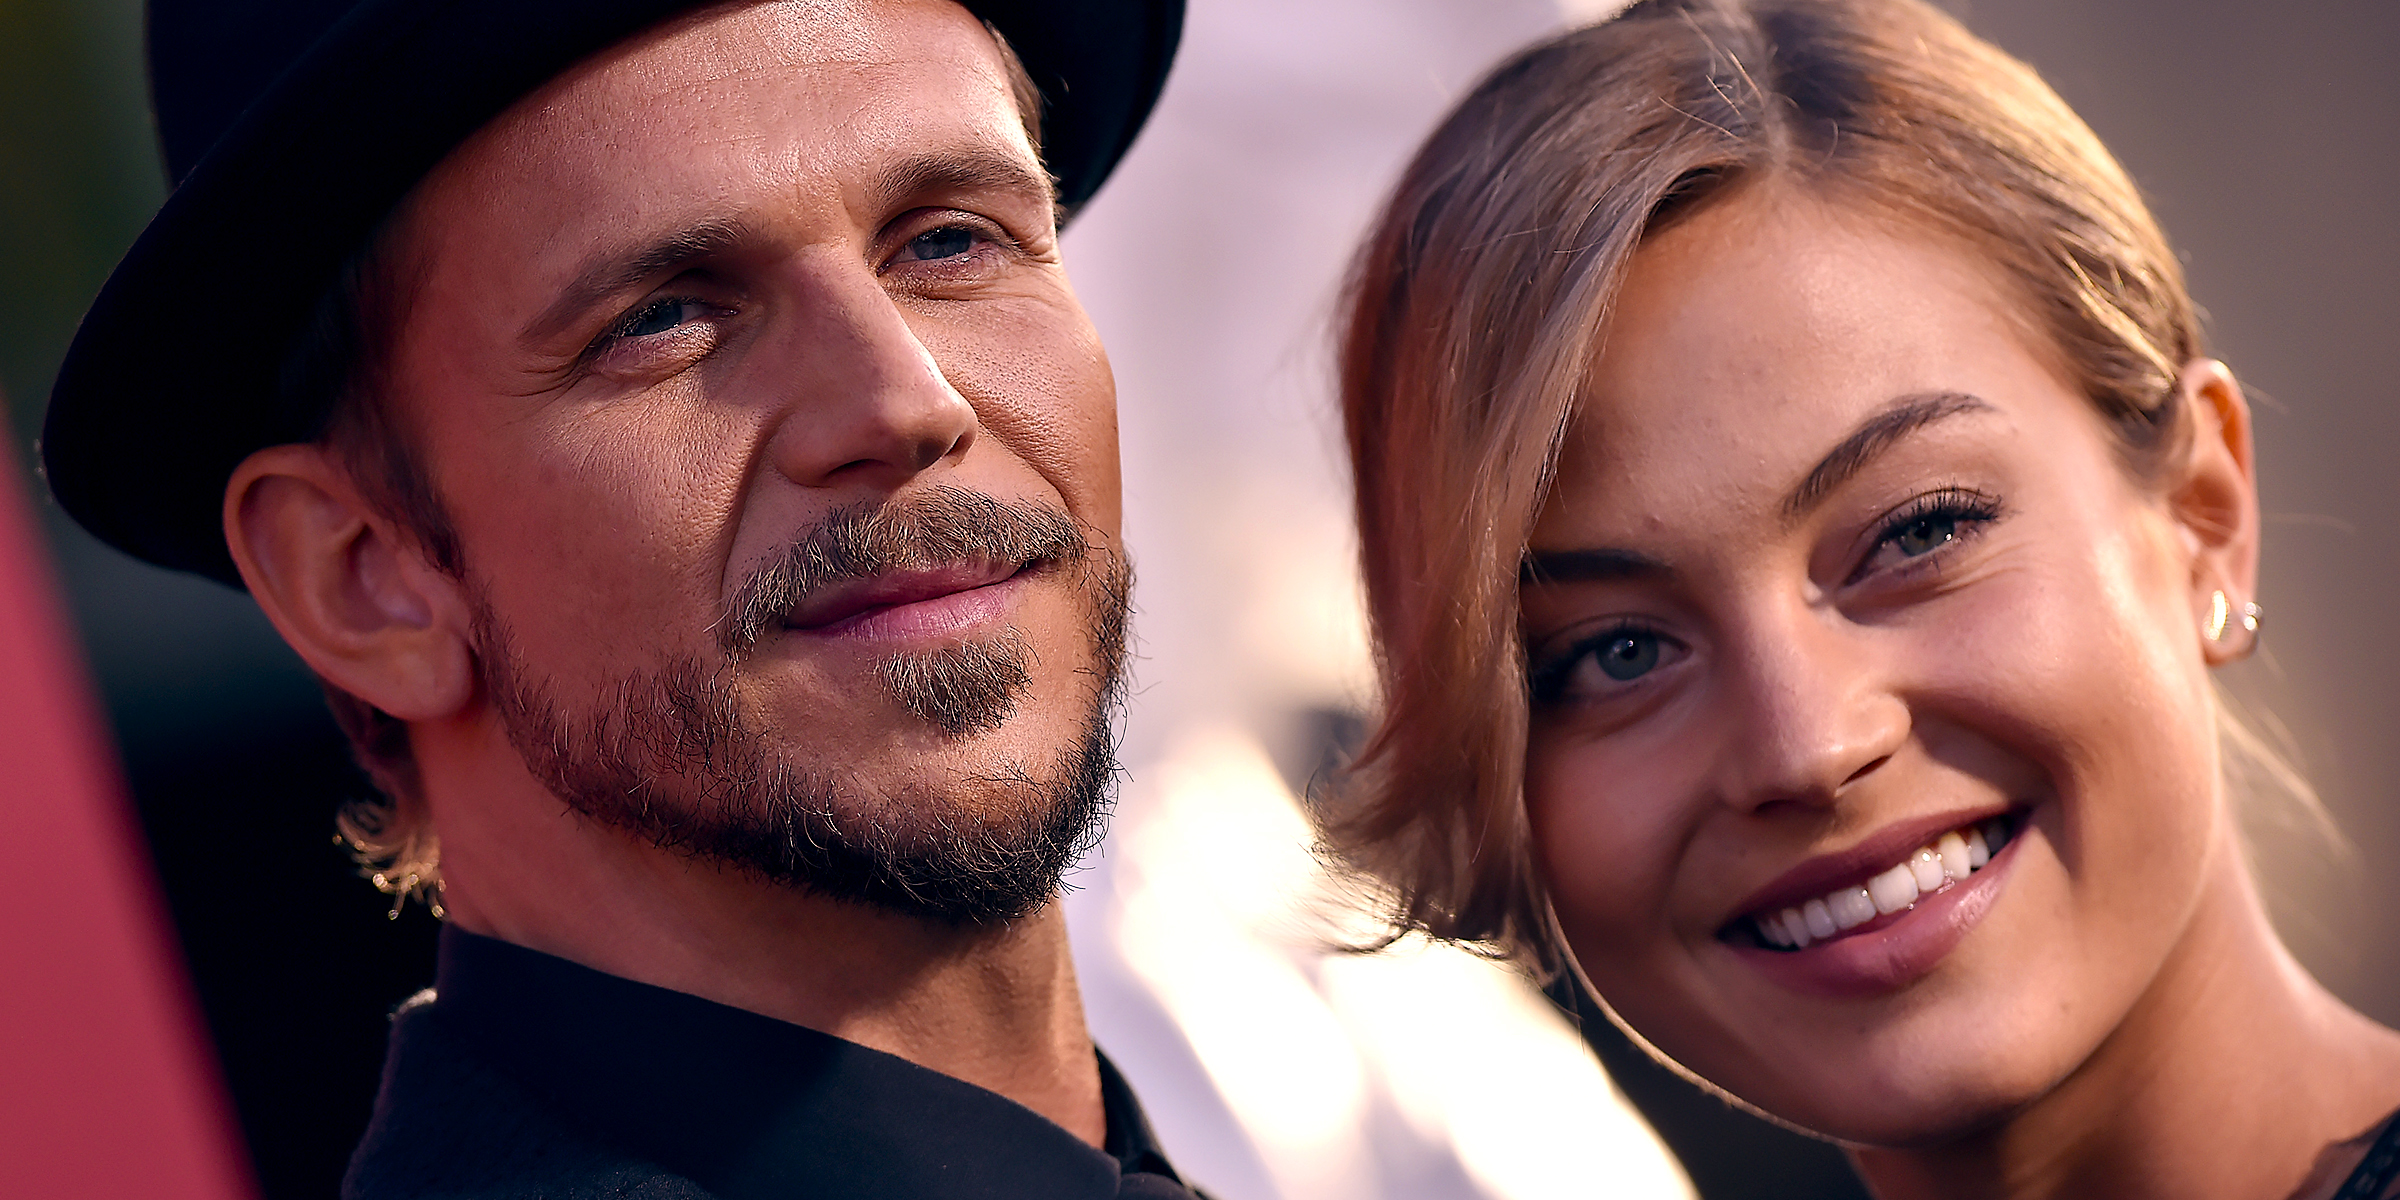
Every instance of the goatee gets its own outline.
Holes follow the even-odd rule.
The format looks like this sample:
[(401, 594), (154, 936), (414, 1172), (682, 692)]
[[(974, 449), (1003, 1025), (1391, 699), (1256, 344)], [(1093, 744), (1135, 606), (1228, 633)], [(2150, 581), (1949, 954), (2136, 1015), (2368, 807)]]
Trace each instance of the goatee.
[[(1058, 892), (1065, 872), (1097, 845), (1114, 795), (1115, 733), (1129, 607), (1130, 567), (1120, 556), (1093, 548), (1063, 511), (938, 488), (909, 500), (836, 512), (747, 579), (720, 622), (714, 660), (694, 656), (618, 680), (581, 712), (563, 707), (520, 661), (508, 630), (480, 598), (476, 613), (479, 666), (510, 738), (536, 777), (580, 813), (698, 858), (831, 897), (956, 924), (1008, 921), (1039, 911)], [(1068, 579), (1081, 600), (1089, 643), (1088, 714), (1047, 762), (999, 762), (943, 791), (864, 797), (844, 788), (851, 774), (822, 752), (814, 770), (744, 717), (739, 690), (739, 666), (791, 611), (825, 586), (884, 573), (974, 559), (1016, 563)], [(1013, 720), (1032, 684), (1031, 651), (1022, 635), (1009, 629), (995, 637), (890, 657), (877, 665), (878, 680), (899, 706), (949, 739), (971, 739)]]

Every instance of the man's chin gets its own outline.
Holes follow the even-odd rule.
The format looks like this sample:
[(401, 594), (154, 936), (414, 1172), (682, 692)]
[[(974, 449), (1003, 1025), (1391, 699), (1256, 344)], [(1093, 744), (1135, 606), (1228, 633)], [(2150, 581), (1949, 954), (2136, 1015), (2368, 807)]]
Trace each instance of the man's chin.
[[(837, 760), (802, 759), (777, 738), (745, 729), (732, 707), (700, 702), (632, 705), (608, 723), (565, 723), (556, 715), (509, 706), (510, 737), (530, 770), (574, 810), (658, 847), (779, 886), (954, 926), (1012, 921), (1038, 912), (1057, 894), (1064, 873), (1098, 843), (1113, 796), (1115, 750), (1109, 707), (1095, 701), (1081, 722), (1028, 711), (980, 732), (948, 734), (903, 714), (897, 727), (859, 729), (857, 741), (829, 739), (873, 750)], [(724, 714), (724, 722), (653, 729), (624, 713)]]
[(1041, 654), (1014, 633), (936, 652), (826, 691), (809, 691), (807, 712), (768, 699), (799, 680), (743, 656), (676, 659), (602, 689), (599, 704), (565, 708), (518, 662), (507, 630), (488, 607), (477, 612), (485, 682), (514, 746), (534, 775), (576, 810), (672, 851), (750, 873), (766, 882), (954, 924), (1007, 921), (1038, 911), (1057, 893), (1063, 873), (1098, 843), (1115, 780), (1114, 731), (1130, 569), (1112, 558), (1109, 569), (1083, 573), (1082, 654)]
[(1040, 764), (995, 756), (978, 770), (947, 770), (942, 777), (897, 781), (887, 791), (860, 779), (847, 790), (788, 776), (781, 785), (707, 805), (663, 839), (653, 820), (644, 832), (710, 861), (753, 874), (763, 880), (840, 900), (955, 925), (1007, 922), (1036, 913), (1056, 896), (1065, 872), (1099, 843), (1112, 800), (1115, 769), (1113, 734), (1102, 716), (1075, 736), (1041, 740), (1066, 749)]

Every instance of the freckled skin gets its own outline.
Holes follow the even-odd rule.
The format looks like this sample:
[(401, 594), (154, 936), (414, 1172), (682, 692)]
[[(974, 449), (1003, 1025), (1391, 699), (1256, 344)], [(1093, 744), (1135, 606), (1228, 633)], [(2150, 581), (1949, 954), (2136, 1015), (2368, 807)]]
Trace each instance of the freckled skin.
[[(2341, 1008), (2294, 968), (2258, 913), (2219, 782), (2201, 618), (2210, 586), (2248, 596), (2254, 544), (2208, 548), (2177, 501), (2126, 477), (2102, 419), (2017, 316), (2022, 307), (1965, 250), (1773, 187), (1728, 199), (1655, 236), (1637, 255), (1532, 544), (1535, 553), (1610, 546), (1663, 561), (1666, 577), (1528, 585), (1523, 616), (1535, 666), (1628, 618), (1661, 635), (1657, 668), (1536, 705), (1526, 791), (1538, 857), (1571, 950), (1597, 990), (1634, 1029), (1678, 1062), (1768, 1113), (1873, 1150), (1860, 1160), (1882, 1195), (2284, 1195), (2318, 1147), (2400, 1104), (2400, 1089), (2376, 1082), (2299, 1096), (2294, 1061), (2393, 1061), (2390, 1034)], [(1836, 1000), (1781, 988), (1719, 940), (1745, 898), (1795, 866), (1913, 817), (2004, 803), (2031, 813), (2010, 873), (1987, 916), (1923, 978), (1886, 994)], [(1832, 445), (1899, 396), (1967, 392), (1986, 406), (1904, 437), (1801, 517), (1786, 516), (1783, 497)], [(1892, 513), (1941, 488), (1997, 496), (2001, 511), (1916, 561), (1878, 545)], [(2176, 1109), (2177, 1073), (2201, 1094), (2295, 1095), (2283, 1116), (2231, 1130)], [(2245, 463), (2223, 490), (2230, 513), (2252, 511)]]

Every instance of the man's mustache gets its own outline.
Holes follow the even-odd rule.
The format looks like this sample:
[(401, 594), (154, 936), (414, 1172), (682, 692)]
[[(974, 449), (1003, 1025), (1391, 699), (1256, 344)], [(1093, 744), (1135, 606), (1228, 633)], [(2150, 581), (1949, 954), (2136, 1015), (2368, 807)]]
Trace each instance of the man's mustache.
[(728, 656), (742, 656), (816, 593), (828, 586), (900, 570), (921, 570), (966, 560), (1024, 563), (1081, 561), (1092, 549), (1081, 528), (1060, 508), (1030, 503), (1007, 503), (986, 494), (950, 487), (936, 487), (905, 498), (838, 509), (754, 570), (734, 593), (718, 626), (719, 643)]

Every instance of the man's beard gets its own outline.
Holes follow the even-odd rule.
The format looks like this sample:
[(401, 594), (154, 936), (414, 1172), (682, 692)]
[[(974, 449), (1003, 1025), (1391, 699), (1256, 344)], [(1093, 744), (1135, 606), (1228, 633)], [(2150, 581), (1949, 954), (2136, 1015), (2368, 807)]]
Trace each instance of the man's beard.
[[(838, 511), (747, 580), (718, 624), (716, 657), (690, 656), (617, 680), (583, 713), (565, 709), (527, 672), (503, 623), (479, 594), (476, 615), (480, 668), (509, 737), (535, 775), (578, 812), (694, 857), (833, 898), (956, 924), (1007, 921), (1037, 912), (1058, 892), (1064, 873), (1099, 842), (1117, 771), (1113, 720), (1120, 698), (1131, 567), (1116, 554), (1094, 550), (1067, 515), (1050, 508), (1008, 505), (976, 493), (943, 488), (910, 501)], [(946, 789), (862, 798), (841, 784), (856, 774), (831, 756), (813, 771), (744, 718), (736, 668), (786, 616), (825, 586), (876, 574), (980, 558), (1057, 572), (1073, 582), (1084, 607), (1091, 654), (1089, 714), (1068, 744), (1048, 763), (1004, 763)], [(1031, 682), (1031, 649), (1013, 628), (991, 639), (894, 656), (878, 664), (877, 677), (896, 703), (949, 738), (963, 740), (1011, 720)]]

